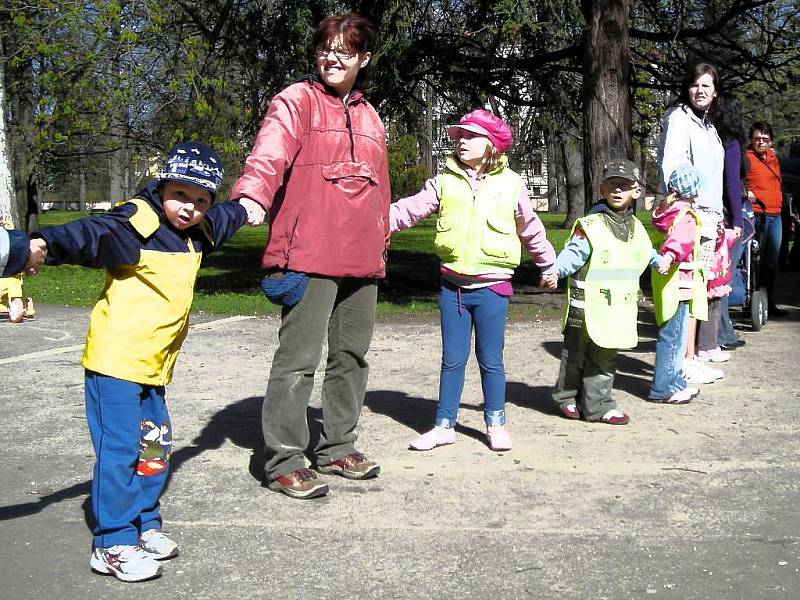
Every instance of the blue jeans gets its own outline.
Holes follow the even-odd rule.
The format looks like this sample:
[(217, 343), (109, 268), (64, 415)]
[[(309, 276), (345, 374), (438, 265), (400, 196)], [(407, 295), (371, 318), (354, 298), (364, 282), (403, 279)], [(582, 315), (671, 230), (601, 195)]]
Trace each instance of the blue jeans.
[(440, 297), (440, 314), (443, 351), (440, 378), (439, 396), (435, 424), (449, 429), (455, 426), (465, 377), (465, 370), (470, 351), (471, 333), (475, 329), (475, 352), (480, 370), (484, 404), (484, 421), (489, 426), (499, 426), (505, 424), (505, 376), (503, 358), (505, 321), (510, 300), (486, 288), (472, 290), (460, 289), (443, 280)]
[(682, 371), (688, 328), (688, 301), (680, 301), (674, 315), (660, 327), (657, 341), (653, 384), (649, 392), (649, 398), (655, 400), (665, 400), (677, 392), (687, 387)]
[[(729, 311), (729, 299), (727, 295), (721, 299), (719, 324), (717, 335), (717, 344), (727, 346), (737, 343), (737, 339)], [(730, 268), (732, 273), (737, 268), (745, 247), (740, 237), (735, 243), (731, 250), (731, 264)]]
[(160, 500), (167, 478), (172, 447), (171, 426), (162, 386), (149, 386), (86, 371), (85, 378), (85, 394), (87, 422), (96, 458), (91, 489), (91, 503), (96, 523), (94, 529), (94, 547), (107, 548), (118, 544), (137, 545), (140, 532), (161, 528)]
[[(759, 239), (761, 244), (760, 257), (761, 263), (759, 283), (766, 288), (770, 306), (774, 305), (775, 301), (773, 295), (774, 286), (782, 238), (782, 224), (780, 215), (765, 216), (763, 228), (759, 230)], [(757, 223), (761, 221), (758, 217)]]

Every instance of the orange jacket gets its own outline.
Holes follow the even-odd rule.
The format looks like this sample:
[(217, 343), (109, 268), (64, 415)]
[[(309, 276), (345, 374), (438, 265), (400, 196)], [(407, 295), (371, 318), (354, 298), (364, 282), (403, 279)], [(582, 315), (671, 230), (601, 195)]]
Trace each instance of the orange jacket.
[[(775, 152), (771, 149), (767, 150), (766, 155), (762, 158), (756, 155), (752, 149), (747, 149), (746, 153), (749, 163), (749, 170), (747, 178), (747, 187), (766, 208), (766, 215), (780, 215), (782, 206), (782, 196), (780, 166)], [(763, 212), (759, 204), (753, 202), (753, 211), (759, 213)]]

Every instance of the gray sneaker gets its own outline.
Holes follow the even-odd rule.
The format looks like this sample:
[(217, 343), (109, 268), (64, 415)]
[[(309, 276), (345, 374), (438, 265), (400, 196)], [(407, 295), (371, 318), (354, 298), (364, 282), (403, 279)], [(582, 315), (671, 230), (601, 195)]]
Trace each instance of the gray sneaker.
[(156, 560), (166, 560), (176, 557), (179, 553), (178, 545), (159, 529), (151, 529), (142, 533), (140, 537), (140, 547), (152, 558)]
[(107, 548), (95, 548), (92, 553), (90, 564), (93, 571), (102, 574), (112, 575), (125, 582), (134, 582), (143, 581), (155, 578), (161, 575), (161, 565), (152, 558), (139, 546), (129, 545), (117, 545)]

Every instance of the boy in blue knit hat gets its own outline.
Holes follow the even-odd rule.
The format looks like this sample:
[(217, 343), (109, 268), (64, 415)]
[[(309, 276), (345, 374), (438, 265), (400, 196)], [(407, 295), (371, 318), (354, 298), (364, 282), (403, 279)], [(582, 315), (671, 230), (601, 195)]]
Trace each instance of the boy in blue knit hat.
[(186, 335), (194, 285), (202, 257), (230, 238), (245, 222), (253, 208), (249, 199), (213, 204), (223, 179), (223, 164), (218, 154), (200, 143), (184, 142), (172, 147), (158, 179), (150, 182), (131, 199), (123, 202), (104, 214), (44, 229), (34, 235), (31, 243), (47, 253), (46, 265), (71, 264), (107, 269), (106, 283), (91, 314), (82, 364), (85, 369), (85, 396), (87, 420), (96, 457), (90, 501), (95, 520), (91, 568), (98, 573), (111, 574), (124, 581), (141, 581), (161, 575), (161, 561), (178, 555), (178, 545), (162, 532), (160, 497), (167, 479), (172, 443), (170, 419), (165, 401), (165, 386), (170, 382), (177, 354)]

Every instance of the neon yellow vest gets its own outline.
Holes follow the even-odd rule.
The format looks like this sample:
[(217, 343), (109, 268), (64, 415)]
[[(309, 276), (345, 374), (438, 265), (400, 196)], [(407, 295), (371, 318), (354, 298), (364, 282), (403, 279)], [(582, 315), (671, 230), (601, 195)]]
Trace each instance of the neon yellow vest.
[[(692, 296), (689, 302), (689, 315), (700, 320), (708, 320), (708, 313), (707, 294), (702, 265), (698, 261), (700, 246), (700, 220), (694, 211), (688, 207), (684, 207), (675, 218), (672, 225), (667, 233), (659, 235), (656, 242), (659, 246), (676, 225), (688, 214), (694, 219), (697, 225), (692, 260), (694, 266), (692, 276)], [(679, 301), (679, 264), (673, 264), (666, 276), (662, 275), (654, 267), (651, 271), (651, 281), (656, 322), (660, 326), (667, 321), (675, 314)]]
[(633, 221), (633, 235), (629, 241), (624, 242), (615, 237), (605, 224), (601, 214), (593, 214), (577, 220), (573, 230), (579, 225), (589, 240), (591, 251), (585, 280), (570, 278), (568, 282), (568, 299), (564, 319), (565, 325), (570, 305), (573, 301), (571, 288), (584, 287), (584, 321), (587, 332), (594, 343), (605, 348), (634, 348), (638, 342), (638, 333), (637, 329), (639, 278), (649, 264), (652, 247), (650, 240), (642, 224), (634, 216)]
[[(86, 369), (117, 378), (149, 385), (165, 385), (170, 382), (177, 355), (188, 330), (188, 318), (193, 296), (194, 285), (203, 253), (195, 251), (191, 240), (187, 240), (188, 253), (174, 253), (141, 249), (138, 265), (122, 265), (107, 273), (105, 287), (92, 311), (82, 363)], [(131, 226), (144, 238), (151, 236), (160, 226), (159, 218), (146, 201), (136, 199), (129, 201), (137, 206), (137, 211), (130, 219)]]
[(521, 258), (521, 246), (516, 229), (515, 213), (522, 178), (506, 166), (508, 160), (504, 155), (495, 169), (486, 176), (475, 194), (466, 174), (452, 157), (448, 158), (445, 170), (439, 178), (438, 194), (440, 202), (434, 243), (437, 255), (447, 267), (459, 273), (472, 275), (500, 270), (512, 270), (519, 265)]

